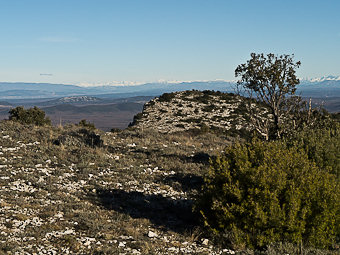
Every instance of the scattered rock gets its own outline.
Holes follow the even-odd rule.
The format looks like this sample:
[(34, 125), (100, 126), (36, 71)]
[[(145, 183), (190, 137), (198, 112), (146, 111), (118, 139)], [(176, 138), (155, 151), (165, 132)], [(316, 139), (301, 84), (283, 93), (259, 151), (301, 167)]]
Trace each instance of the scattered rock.
[(148, 237), (151, 238), (157, 237), (158, 236), (157, 233), (150, 231), (148, 233)]
[(202, 244), (207, 246), (209, 244), (209, 240), (207, 239), (203, 239)]

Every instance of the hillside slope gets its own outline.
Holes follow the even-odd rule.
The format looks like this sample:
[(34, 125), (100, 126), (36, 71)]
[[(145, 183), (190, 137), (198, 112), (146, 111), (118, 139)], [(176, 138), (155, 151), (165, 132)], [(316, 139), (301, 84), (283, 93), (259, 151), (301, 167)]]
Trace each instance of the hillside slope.
[[(202, 182), (203, 175), (207, 168), (209, 156), (217, 155), (226, 145), (226, 138), (210, 134), (191, 138), (184, 134), (176, 136), (149, 132), (140, 133), (129, 130), (118, 133), (105, 133), (98, 130), (94, 132), (75, 126), (60, 128), (24, 126), (10, 121), (1, 121), (0, 129), (0, 254), (147, 254), (222, 254), (222, 250), (212, 246), (210, 241), (206, 240), (192, 211), (192, 201)], [(226, 248), (223, 254), (234, 254)]]
[[(215, 245), (198, 220), (199, 216), (193, 212), (193, 205), (209, 168), (209, 159), (215, 157), (224, 151), (225, 147), (238, 139), (227, 136), (224, 132), (203, 132), (193, 135), (189, 132), (163, 133), (157, 131), (157, 122), (153, 122), (156, 128), (139, 128), (138, 124), (133, 128), (114, 133), (97, 130), (92, 131), (76, 125), (67, 125), (63, 127), (37, 127), (30, 125), (23, 125), (10, 121), (0, 121), (0, 254), (161, 254), (260, 254), (253, 251), (235, 251)], [(265, 254), (269, 255), (288, 254), (288, 252), (274, 252), (271, 247)], [(303, 253), (305, 254), (338, 254), (335, 252)], [(204, 116), (203, 110), (200, 116)]]

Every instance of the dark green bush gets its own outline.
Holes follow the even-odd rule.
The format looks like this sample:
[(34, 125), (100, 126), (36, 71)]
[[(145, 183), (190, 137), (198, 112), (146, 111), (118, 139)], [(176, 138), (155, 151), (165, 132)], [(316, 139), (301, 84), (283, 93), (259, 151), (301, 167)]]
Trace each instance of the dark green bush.
[(45, 112), (37, 107), (30, 108), (26, 110), (21, 106), (17, 106), (19, 107), (14, 108), (9, 111), (9, 118), (10, 120), (19, 122), (23, 124), (33, 124), (39, 126), (47, 125), (51, 125), (51, 121), (49, 118), (45, 116)]
[(129, 127), (131, 127), (137, 124), (139, 120), (141, 120), (143, 116), (143, 114), (144, 113), (140, 112), (138, 113), (133, 117), (133, 121), (131, 123), (130, 121)]
[(117, 128), (111, 128), (110, 132), (114, 133), (118, 133), (122, 131), (121, 129)]
[(288, 148), (282, 141), (264, 142), (254, 139), (251, 143), (239, 144), (228, 147), (223, 155), (212, 160), (209, 172), (205, 178), (205, 183), (202, 188), (202, 192), (196, 203), (195, 210), (200, 213), (205, 224), (212, 233), (225, 244), (230, 244), (236, 247), (260, 248), (272, 243), (282, 241), (294, 243), (302, 243), (317, 247), (328, 247), (334, 244), (339, 233), (339, 223), (340, 207), (339, 196), (340, 192), (338, 183), (335, 176), (318, 168), (314, 163), (310, 161), (304, 152), (293, 148)]
[(206, 112), (212, 112), (217, 108), (212, 104), (209, 105), (203, 108), (203, 111)]
[(194, 98), (195, 100), (196, 101), (200, 103), (207, 104), (209, 104), (211, 100), (211, 98), (209, 94), (205, 93), (206, 94), (200, 95)]
[(169, 102), (174, 98), (176, 94), (174, 93), (165, 93), (159, 97), (159, 101), (162, 102)]
[(139, 113), (137, 113), (134, 117), (135, 120), (139, 120), (142, 119), (143, 115), (143, 113), (141, 112)]
[(78, 126), (80, 126), (86, 128), (90, 130), (95, 130), (96, 128), (94, 124), (95, 123), (87, 122), (86, 119), (82, 119), (78, 124)]
[(68, 131), (65, 133), (61, 135), (55, 140), (54, 139), (53, 144), (58, 145), (63, 145), (69, 147), (78, 147), (88, 146), (93, 148), (98, 147), (103, 147), (104, 143), (99, 134), (96, 134), (93, 130), (86, 128), (81, 128), (77, 130)]
[(199, 117), (201, 118), (190, 118), (184, 119), (181, 121), (188, 123), (201, 123), (203, 120), (203, 118)]

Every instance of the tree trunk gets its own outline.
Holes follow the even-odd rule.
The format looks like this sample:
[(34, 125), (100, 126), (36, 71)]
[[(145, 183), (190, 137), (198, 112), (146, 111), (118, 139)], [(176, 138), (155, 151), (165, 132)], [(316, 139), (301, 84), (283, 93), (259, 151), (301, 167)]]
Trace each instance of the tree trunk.
[(279, 139), (281, 137), (280, 130), (279, 119), (278, 112), (277, 114), (274, 110), (273, 112), (274, 118), (274, 129), (275, 139)]

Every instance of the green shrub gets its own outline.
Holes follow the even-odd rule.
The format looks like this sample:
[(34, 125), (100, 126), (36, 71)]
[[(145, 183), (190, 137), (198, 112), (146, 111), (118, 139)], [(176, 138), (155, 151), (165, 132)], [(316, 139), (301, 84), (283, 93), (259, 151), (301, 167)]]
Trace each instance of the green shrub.
[(110, 132), (114, 133), (118, 133), (122, 131), (121, 129), (117, 128), (111, 128)]
[(194, 98), (195, 100), (196, 101), (200, 103), (206, 104), (210, 104), (208, 103), (211, 102), (211, 98), (209, 94), (205, 93), (202, 95), (200, 95)]
[(335, 176), (319, 169), (314, 163), (310, 161), (304, 152), (293, 148), (288, 148), (282, 141), (264, 142), (255, 139), (251, 142), (244, 144), (236, 144), (227, 148), (224, 154), (211, 161), (210, 169), (205, 179), (201, 194), (196, 201), (195, 210), (200, 213), (205, 225), (225, 244), (231, 244), (235, 247), (259, 248), (275, 242), (281, 241), (305, 244), (318, 247), (328, 247), (334, 244), (339, 233), (339, 221), (340, 209), (339, 196), (340, 192), (338, 183)]
[(165, 93), (159, 97), (159, 102), (169, 102), (174, 98), (176, 94), (174, 93)]
[(133, 117), (133, 121), (131, 123), (130, 121), (129, 127), (132, 127), (138, 123), (140, 119), (141, 120), (143, 118), (143, 114), (144, 113), (140, 112), (138, 113)]
[(289, 145), (303, 149), (307, 154), (309, 159), (315, 162), (320, 168), (336, 175), (339, 180), (340, 176), (340, 123), (335, 123), (335, 121), (332, 125), (328, 125), (324, 127), (311, 129), (306, 129), (296, 134), (288, 141)]
[(26, 110), (21, 106), (17, 106), (19, 107), (14, 108), (9, 111), (9, 118), (10, 120), (19, 122), (23, 124), (33, 124), (39, 126), (47, 125), (51, 125), (51, 121), (49, 118), (45, 116), (45, 112), (37, 107), (30, 108)]
[(188, 123), (201, 123), (203, 120), (203, 118), (199, 117), (201, 118), (190, 118), (184, 119), (181, 121)]
[(216, 109), (215, 105), (211, 104), (203, 108), (203, 111), (206, 112), (212, 112)]
[(95, 123), (87, 122), (86, 119), (82, 119), (78, 124), (78, 126), (80, 126), (86, 128), (90, 130), (95, 130), (96, 128), (94, 124)]

